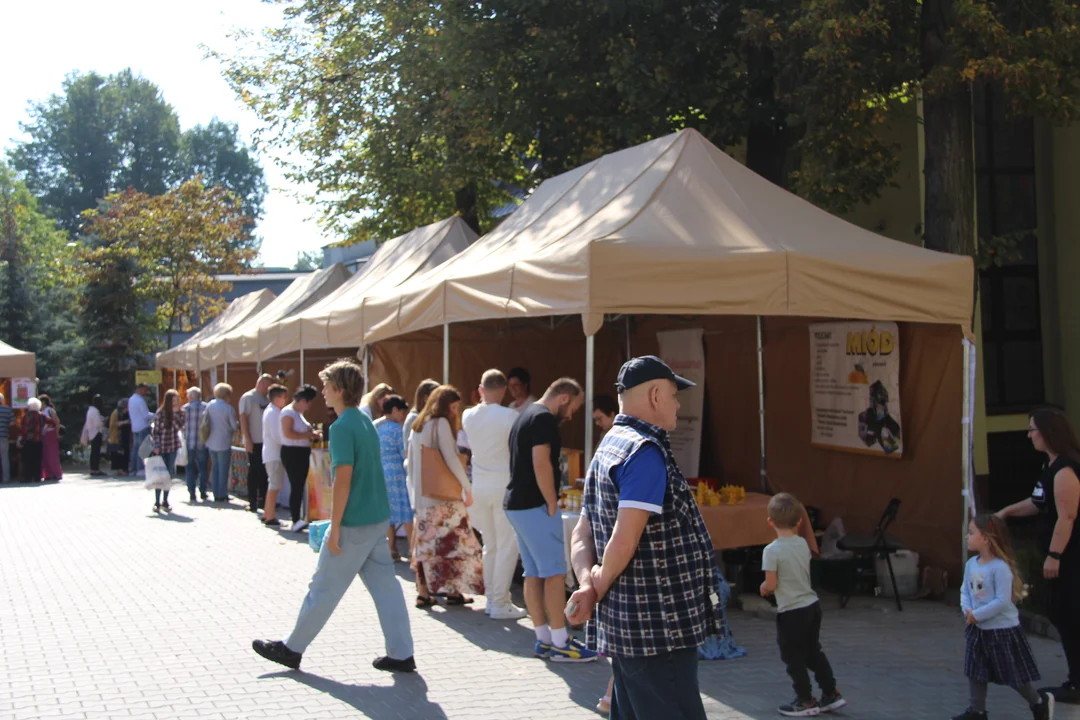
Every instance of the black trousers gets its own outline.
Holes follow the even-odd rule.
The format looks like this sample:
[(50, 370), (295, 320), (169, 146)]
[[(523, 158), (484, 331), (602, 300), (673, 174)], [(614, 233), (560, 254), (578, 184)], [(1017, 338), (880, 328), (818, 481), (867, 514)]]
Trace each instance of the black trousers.
[(699, 689), (697, 648), (688, 648), (641, 658), (611, 657), (614, 685), (610, 715), (611, 720), (707, 720)]
[(302, 519), (301, 513), (310, 461), (310, 455), (311, 451), (309, 447), (282, 446), (281, 451), (282, 463), (284, 467), (290, 484), (289, 501), (291, 516), (294, 523)]
[(812, 671), (823, 693), (830, 694), (836, 691), (836, 682), (830, 665), (821, 647), (819, 638), (823, 612), (819, 601), (810, 606), (777, 614), (777, 638), (782, 660), (786, 666), (798, 699), (807, 700), (812, 697), (812, 688), (808, 671)]
[(32, 441), (24, 440), (22, 451), (22, 476), (24, 482), (40, 482), (42, 478), (42, 443), (39, 441)]
[(254, 443), (252, 452), (248, 453), (248, 465), (247, 486), (250, 511), (255, 512), (263, 505), (268, 489), (268, 477), (262, 457), (262, 443)]
[(101, 450), (103, 441), (103, 435), (100, 433), (91, 440), (90, 465), (90, 471), (95, 473), (100, 471)]
[(1080, 688), (1080, 562), (1072, 561), (1067, 564), (1063, 561), (1058, 579), (1047, 581), (1047, 608), (1049, 618), (1059, 633), (1067, 662), (1070, 683)]

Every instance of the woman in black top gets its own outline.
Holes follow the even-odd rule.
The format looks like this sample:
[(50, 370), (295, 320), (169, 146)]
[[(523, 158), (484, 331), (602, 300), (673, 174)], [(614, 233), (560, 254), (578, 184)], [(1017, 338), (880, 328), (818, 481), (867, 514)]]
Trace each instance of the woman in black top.
[(1030, 498), (1005, 508), (997, 513), (1000, 518), (1031, 516), (1035, 514), (1039, 549), (1046, 557), (1042, 573), (1047, 582), (1047, 601), (1049, 617), (1059, 632), (1068, 664), (1069, 678), (1060, 688), (1047, 688), (1059, 702), (1080, 703), (1080, 530), (1076, 523), (1080, 500), (1080, 445), (1065, 415), (1059, 409), (1043, 408), (1031, 413), (1028, 433), (1036, 450), (1047, 454), (1048, 460)]

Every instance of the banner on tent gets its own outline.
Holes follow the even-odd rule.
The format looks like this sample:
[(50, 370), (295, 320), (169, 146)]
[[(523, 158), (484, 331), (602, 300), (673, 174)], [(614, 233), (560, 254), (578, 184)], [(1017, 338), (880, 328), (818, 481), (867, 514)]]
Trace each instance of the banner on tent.
[(13, 409), (26, 409), (28, 400), (36, 395), (36, 382), (30, 378), (13, 378), (11, 381), (11, 393), (10, 404)]
[(661, 358), (679, 375), (695, 383), (696, 387), (690, 388), (679, 393), (680, 409), (678, 413), (677, 429), (669, 434), (672, 454), (686, 478), (698, 477), (699, 471), (703, 426), (705, 381), (705, 363), (702, 328), (657, 332)]
[(903, 454), (899, 384), (900, 362), (898, 326), (894, 323), (851, 322), (810, 325), (812, 444), (833, 449), (899, 458)]

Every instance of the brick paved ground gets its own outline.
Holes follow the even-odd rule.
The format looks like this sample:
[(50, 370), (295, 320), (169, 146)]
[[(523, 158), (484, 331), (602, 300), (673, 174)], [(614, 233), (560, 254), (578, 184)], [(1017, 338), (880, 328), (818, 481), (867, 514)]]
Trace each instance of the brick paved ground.
[[(588, 718), (609, 677), (607, 665), (558, 666), (531, 658), (532, 633), (524, 623), (495, 623), (484, 618), (481, 599), (470, 609), (411, 611), (420, 673), (390, 676), (369, 667), (383, 645), (373, 607), (358, 581), (304, 659), (304, 672), (286, 672), (252, 654), (251, 638), (284, 636), (291, 627), (316, 559), (305, 543), (261, 527), (237, 502), (229, 509), (187, 504), (184, 490), (173, 494), (174, 514), (168, 519), (151, 514), (152, 497), (138, 483), (70, 476), (60, 483), (42, 486), (0, 486), (0, 718), (330, 718), (510, 720), (516, 718)], [(962, 673), (962, 627), (954, 612), (938, 604), (910, 603), (901, 615), (882, 602), (866, 600), (845, 611), (826, 607), (825, 642), (850, 707), (837, 716), (883, 720), (946, 718), (965, 707), (965, 685)], [(702, 663), (700, 678), (710, 719), (774, 718), (775, 703), (789, 699), (790, 691), (775, 649), (771, 622), (747, 613), (732, 613), (733, 631), (750, 656), (736, 661)], [(1060, 648), (1047, 640), (1031, 639), (1044, 676), (1056, 683), (1064, 676)], [(1024, 706), (1006, 690), (992, 689), (993, 718), (1030, 718)], [(1062, 708), (1058, 720), (1080, 720), (1078, 708)], [(402, 566), (400, 575), (411, 600), (410, 573)]]

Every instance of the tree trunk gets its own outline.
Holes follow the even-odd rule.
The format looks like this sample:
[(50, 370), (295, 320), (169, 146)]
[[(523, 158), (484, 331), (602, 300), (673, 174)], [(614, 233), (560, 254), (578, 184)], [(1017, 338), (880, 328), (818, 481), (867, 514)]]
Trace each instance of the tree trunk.
[[(971, 88), (967, 83), (957, 82), (947, 85), (930, 87), (924, 97), (925, 173), (925, 214), (924, 243), (926, 248), (974, 257), (976, 229), (975, 208), (975, 177)], [(930, 76), (934, 71), (951, 70), (952, 56), (948, 36), (955, 20), (954, 0), (924, 0), (922, 19), (922, 62), (924, 74)]]
[(455, 208), (467, 225), (475, 231), (479, 236), (480, 230), (477, 202), (477, 190), (475, 184), (471, 183), (455, 191)]

